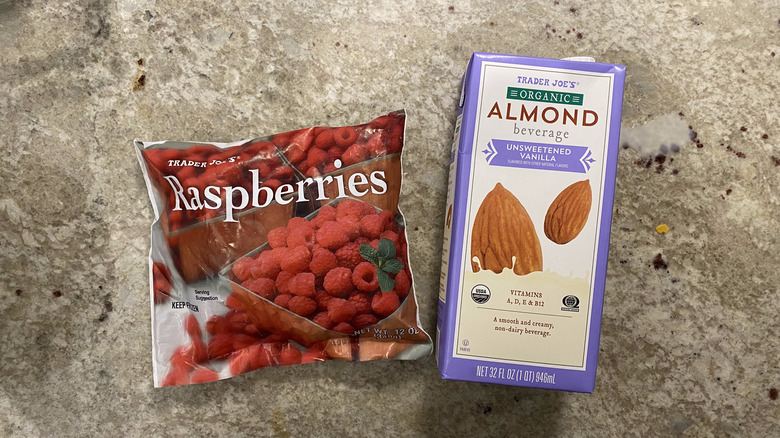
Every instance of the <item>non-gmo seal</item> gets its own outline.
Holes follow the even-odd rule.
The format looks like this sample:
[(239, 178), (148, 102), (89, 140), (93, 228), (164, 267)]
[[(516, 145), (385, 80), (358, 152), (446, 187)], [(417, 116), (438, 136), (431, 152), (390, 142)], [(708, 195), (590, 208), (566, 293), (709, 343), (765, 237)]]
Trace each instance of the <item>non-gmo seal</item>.
[(473, 287), (471, 291), (471, 296), (474, 302), (478, 304), (483, 304), (487, 302), (490, 298), (491, 294), (489, 288), (484, 285), (480, 284)]
[(579, 300), (577, 296), (571, 295), (566, 295), (562, 300), (562, 302), (565, 307), (562, 307), (561, 310), (564, 311), (579, 312)]

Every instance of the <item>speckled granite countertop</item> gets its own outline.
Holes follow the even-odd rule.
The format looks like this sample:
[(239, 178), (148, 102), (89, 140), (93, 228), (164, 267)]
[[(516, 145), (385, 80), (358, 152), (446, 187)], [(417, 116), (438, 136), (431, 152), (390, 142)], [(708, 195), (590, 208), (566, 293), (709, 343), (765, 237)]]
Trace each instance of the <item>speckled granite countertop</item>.
[[(780, 172), (779, 85), (780, 5), (772, 1), (739, 6), (732, 2), (629, 2), (562, 0), (467, 2), (244, 2), (240, 5), (196, 1), (78, 0), (64, 2), (0, 0), (0, 145), (0, 436), (777, 436), (780, 429), (780, 325), (778, 321)], [(267, 369), (215, 384), (152, 390), (147, 270), (148, 234), (152, 214), (131, 142), (132, 138), (234, 140), (318, 124), (356, 124), (398, 107), (410, 111), (402, 206), (410, 226), (410, 245), (424, 328), (434, 332), (447, 162), (459, 81), (472, 50), (557, 58), (582, 54), (628, 66), (616, 199), (596, 393), (585, 395), (440, 380), (433, 358), (417, 362), (327, 363), (314, 366)], [(671, 228), (665, 235), (654, 230), (662, 222)]]

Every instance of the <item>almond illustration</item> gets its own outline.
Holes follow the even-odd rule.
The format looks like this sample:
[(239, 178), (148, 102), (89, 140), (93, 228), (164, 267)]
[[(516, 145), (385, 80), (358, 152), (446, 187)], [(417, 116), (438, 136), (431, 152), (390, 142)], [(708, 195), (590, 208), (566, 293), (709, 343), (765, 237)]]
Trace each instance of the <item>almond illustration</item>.
[(544, 226), (545, 235), (552, 241), (558, 244), (565, 244), (575, 239), (585, 226), (590, 212), (592, 200), (592, 193), (589, 180), (582, 180), (567, 187), (557, 196), (548, 209), (545, 219)]
[(472, 271), (477, 272), (482, 268), (499, 274), (506, 268), (512, 269), (515, 274), (522, 275), (542, 270), (542, 257), (541, 246), (534, 226), (526, 210), (513, 194), (498, 183), (493, 190), (488, 193), (478, 209), (472, 231), (471, 249)]

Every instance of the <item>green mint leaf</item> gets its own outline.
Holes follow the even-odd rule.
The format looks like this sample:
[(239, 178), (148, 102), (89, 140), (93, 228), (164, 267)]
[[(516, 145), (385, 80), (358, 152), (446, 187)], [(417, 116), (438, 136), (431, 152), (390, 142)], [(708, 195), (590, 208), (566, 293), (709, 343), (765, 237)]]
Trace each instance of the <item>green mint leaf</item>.
[(385, 238), (381, 238), (378, 244), (378, 248), (377, 253), (379, 258), (387, 260), (387, 259), (391, 259), (395, 258), (396, 253), (396, 249), (395, 244), (390, 240)]
[(381, 269), (388, 273), (396, 274), (403, 269), (403, 263), (398, 260), (394, 258), (385, 261), (382, 265)]
[(376, 266), (379, 266), (379, 259), (377, 254), (377, 250), (369, 245), (365, 244), (360, 244), (360, 253), (363, 258)]
[(384, 271), (378, 268), (377, 273), (377, 278), (380, 288), (382, 292), (387, 292), (393, 290), (395, 282), (394, 279), (390, 278), (388, 274)]

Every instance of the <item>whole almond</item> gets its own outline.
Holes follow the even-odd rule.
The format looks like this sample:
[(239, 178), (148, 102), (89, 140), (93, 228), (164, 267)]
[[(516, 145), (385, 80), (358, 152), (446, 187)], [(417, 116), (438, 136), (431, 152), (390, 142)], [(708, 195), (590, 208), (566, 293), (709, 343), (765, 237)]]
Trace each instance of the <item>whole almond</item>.
[(592, 193), (589, 180), (585, 180), (574, 183), (566, 188), (557, 196), (548, 209), (545, 219), (544, 226), (545, 235), (552, 241), (558, 244), (566, 244), (578, 236), (587, 222), (591, 207), (592, 199)]
[(477, 273), (480, 268), (500, 273), (506, 268), (511, 268), (516, 275), (525, 275), (531, 272), (542, 270), (542, 259), (541, 246), (534, 226), (528, 214), (520, 202), (513, 194), (498, 183), (485, 197), (476, 214), (472, 232), (471, 250), (472, 270)]

